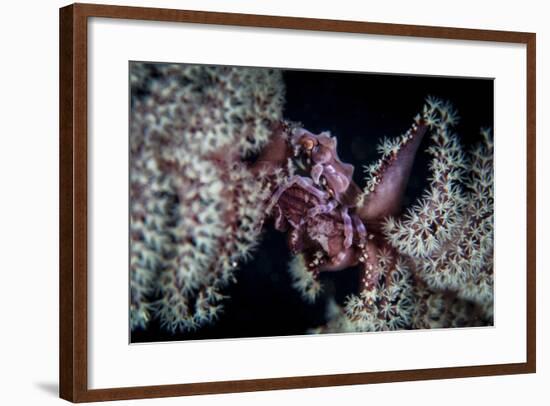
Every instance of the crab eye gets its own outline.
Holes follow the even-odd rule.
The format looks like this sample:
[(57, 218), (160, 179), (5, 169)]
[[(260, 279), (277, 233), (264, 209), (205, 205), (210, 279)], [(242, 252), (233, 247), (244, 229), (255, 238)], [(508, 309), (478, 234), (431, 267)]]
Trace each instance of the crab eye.
[(303, 148), (309, 151), (312, 150), (315, 145), (315, 141), (313, 139), (309, 138), (305, 138), (301, 143)]

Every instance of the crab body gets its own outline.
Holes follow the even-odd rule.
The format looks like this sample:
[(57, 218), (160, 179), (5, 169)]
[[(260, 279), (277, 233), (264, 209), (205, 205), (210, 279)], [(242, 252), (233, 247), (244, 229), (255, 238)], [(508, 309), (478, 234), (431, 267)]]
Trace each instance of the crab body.
[(288, 233), (289, 248), (295, 254), (303, 254), (310, 271), (315, 274), (325, 271), (338, 271), (360, 264), (362, 269), (361, 286), (372, 284), (381, 276), (375, 273), (377, 253), (387, 245), (376, 225), (382, 218), (398, 210), (416, 151), (426, 128), (420, 123), (415, 123), (404, 139), (402, 147), (386, 161), (382, 162), (377, 187), (367, 197), (352, 179), (354, 171), (353, 165), (342, 162), (337, 153), (337, 140), (327, 132), (315, 134), (301, 127), (293, 128), (283, 126), (278, 135), (266, 149), (258, 162), (259, 166), (281, 167), (283, 162), (290, 160), (295, 171), (273, 191), (269, 205), (276, 229)]

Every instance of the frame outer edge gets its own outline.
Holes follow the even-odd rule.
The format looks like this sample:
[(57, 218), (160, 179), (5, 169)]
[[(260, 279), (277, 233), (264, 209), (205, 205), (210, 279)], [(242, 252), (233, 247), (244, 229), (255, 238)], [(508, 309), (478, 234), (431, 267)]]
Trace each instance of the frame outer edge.
[(74, 367), (74, 384), (75, 402), (82, 402), (88, 392), (88, 338), (87, 329), (88, 325), (87, 276), (88, 251), (87, 236), (87, 223), (88, 215), (87, 211), (88, 199), (87, 192), (88, 186), (87, 169), (88, 161), (87, 138), (87, 112), (88, 100), (87, 87), (88, 67), (87, 54), (88, 44), (87, 29), (88, 15), (80, 5), (76, 4), (73, 9), (73, 97), (73, 152), (74, 156), (73, 165), (73, 231), (74, 235), (73, 246), (73, 293), (73, 321), (74, 347), (73, 351)]
[(60, 127), (59, 132), (59, 152), (60, 156), (59, 167), (59, 267), (59, 313), (59, 397), (71, 401), (75, 401), (74, 368), (74, 361), (73, 357), (74, 345), (73, 328), (74, 324), (73, 313), (74, 293), (73, 286), (73, 220), (72, 216), (73, 208), (73, 91), (74, 84), (73, 71), (74, 58), (73, 45), (74, 38), (73, 15), (74, 10), (72, 4), (59, 10), (59, 112)]
[(60, 295), (60, 373), (60, 397), (72, 402), (79, 402), (85, 399), (88, 392), (87, 375), (87, 219), (87, 15), (79, 4), (74, 4), (60, 9), (60, 185), (60, 277), (59, 281)]
[(526, 106), (527, 110), (526, 114), (527, 124), (527, 167), (526, 169), (527, 179), (527, 270), (527, 368), (529, 372), (536, 373), (536, 337), (536, 33), (531, 33), (527, 41), (527, 85)]
[[(535, 192), (536, 78), (536, 35), (531, 33), (401, 25), (395, 24), (324, 20), (301, 18), (116, 6), (76, 3), (60, 9), (60, 80), (59, 101), (60, 113), (59, 215), (60, 235), (59, 239), (60, 271), (59, 277), (60, 299), (60, 352), (59, 361), (60, 397), (71, 402), (81, 402), (168, 397), (187, 395), (232, 393), (250, 391), (305, 388), (376, 383), (531, 373), (536, 371), (536, 212)], [(388, 35), (520, 43), (527, 44), (527, 251), (527, 359), (525, 363), (346, 374), (212, 382), (89, 390), (87, 380), (87, 347), (87, 109), (87, 18), (94, 17), (171, 21), (209, 24), (300, 29), (319, 31), (368, 33), (375, 35)]]

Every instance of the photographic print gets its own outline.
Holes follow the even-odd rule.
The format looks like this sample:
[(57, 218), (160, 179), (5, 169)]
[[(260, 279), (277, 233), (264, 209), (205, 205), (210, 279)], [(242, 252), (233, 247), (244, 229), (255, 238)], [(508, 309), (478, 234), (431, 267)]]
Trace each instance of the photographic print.
[(129, 199), (129, 315), (130, 343), (340, 333), (360, 333), (399, 330), (493, 326), (493, 132), (494, 84), (492, 78), (468, 78), (165, 63), (129, 62), (129, 160), (130, 176)]

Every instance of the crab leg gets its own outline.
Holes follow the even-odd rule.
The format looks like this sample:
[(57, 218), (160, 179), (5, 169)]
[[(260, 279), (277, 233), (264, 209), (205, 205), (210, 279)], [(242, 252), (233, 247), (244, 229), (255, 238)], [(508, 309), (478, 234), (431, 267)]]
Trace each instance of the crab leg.
[(327, 194), (323, 191), (315, 187), (311, 179), (295, 175), (289, 179), (286, 183), (278, 188), (274, 193), (270, 201), (269, 207), (273, 206), (277, 203), (281, 196), (285, 191), (291, 187), (296, 184), (300, 187), (316, 197), (320, 200), (324, 200), (326, 198)]
[(338, 202), (334, 200), (330, 200), (327, 204), (319, 204), (312, 208), (307, 213), (308, 217), (313, 217), (322, 214), (328, 213), (332, 211), (337, 207), (338, 203)]
[(367, 232), (363, 222), (361, 220), (357, 214), (352, 214), (352, 218), (355, 230), (356, 230), (359, 236), (360, 245), (364, 245), (366, 241), (367, 237)]
[(322, 175), (323, 171), (323, 165), (319, 163), (318, 163), (314, 165), (313, 166), (311, 172), (311, 179), (312, 177), (314, 183), (317, 184), (319, 184), (320, 176)]
[(353, 239), (353, 231), (352, 220), (349, 215), (347, 211), (347, 208), (342, 208), (340, 211), (344, 225), (344, 248), (348, 248), (351, 247)]

